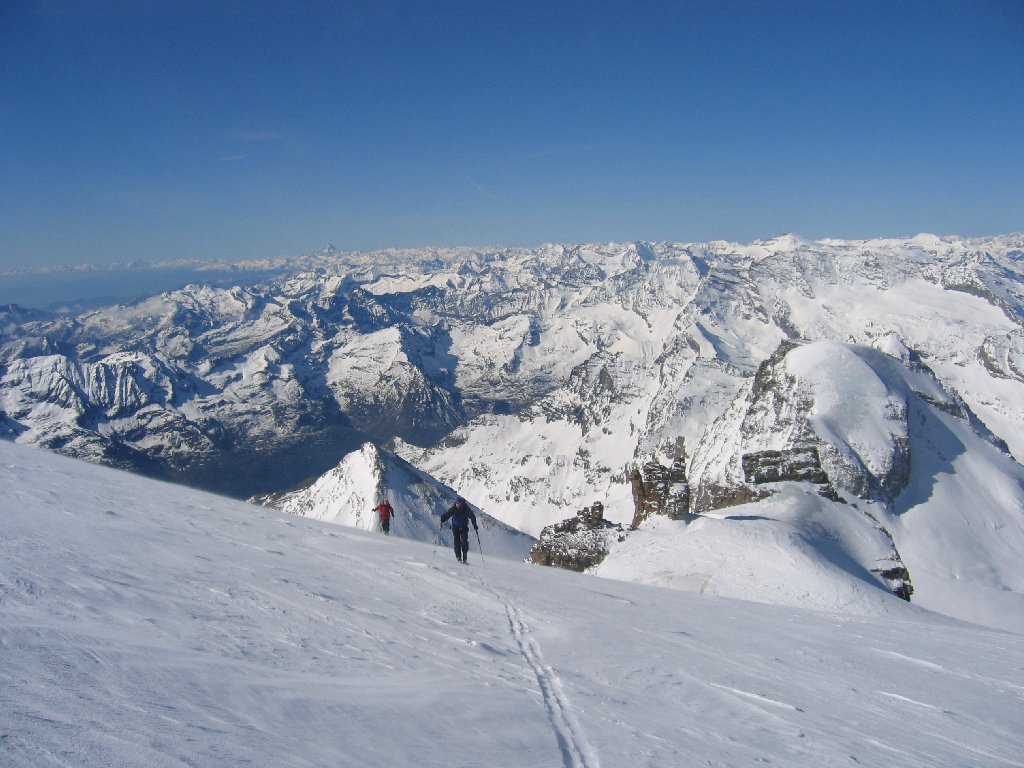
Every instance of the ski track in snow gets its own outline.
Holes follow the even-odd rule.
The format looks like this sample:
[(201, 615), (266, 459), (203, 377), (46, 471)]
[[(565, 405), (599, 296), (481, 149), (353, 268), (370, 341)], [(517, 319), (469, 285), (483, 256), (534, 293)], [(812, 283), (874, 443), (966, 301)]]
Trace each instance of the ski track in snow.
[(540, 648), (520, 612), (513, 602), (491, 587), (481, 577), (481, 583), (492, 592), (505, 608), (510, 629), (522, 657), (535, 675), (542, 695), (548, 718), (552, 725), (562, 757), (564, 768), (599, 768), (599, 762), (579, 723), (573, 713), (572, 706), (555, 671), (544, 663)]
[[(514, 640), (520, 656), (536, 678), (548, 720), (551, 724), (562, 759), (563, 768), (599, 768), (600, 764), (595, 751), (574, 714), (572, 705), (555, 671), (544, 663), (540, 647), (518, 608), (511, 600), (489, 584), (482, 574), (476, 573), (477, 583), (493, 595), (503, 607), (508, 621), (508, 628)], [(435, 569), (447, 572), (455, 578), (461, 575), (460, 570), (451, 570), (434, 565)], [(432, 556), (437, 557), (438, 553), (436, 548)]]

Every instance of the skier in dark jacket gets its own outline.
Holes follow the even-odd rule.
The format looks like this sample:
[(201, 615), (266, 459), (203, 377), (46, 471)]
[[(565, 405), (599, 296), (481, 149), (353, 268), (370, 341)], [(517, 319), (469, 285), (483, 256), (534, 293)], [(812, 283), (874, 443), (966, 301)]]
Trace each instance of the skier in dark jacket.
[(455, 502), (441, 518), (441, 526), (450, 519), (456, 557), (462, 563), (467, 563), (468, 543), (468, 534), (469, 524), (472, 523), (474, 531), (478, 531), (476, 516), (463, 499), (459, 496)]
[(374, 509), (379, 513), (381, 528), (385, 534), (389, 534), (390, 523), (391, 519), (394, 515), (394, 511), (388, 500), (386, 498)]

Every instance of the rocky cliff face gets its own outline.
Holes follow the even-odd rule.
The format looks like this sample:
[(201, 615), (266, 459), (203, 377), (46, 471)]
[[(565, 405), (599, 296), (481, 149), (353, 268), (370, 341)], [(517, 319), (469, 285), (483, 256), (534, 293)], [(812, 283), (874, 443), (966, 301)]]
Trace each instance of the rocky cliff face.
[[(857, 498), (891, 502), (905, 486), (909, 472), (908, 401), (912, 396), (919, 407), (926, 406), (911, 380), (935, 382), (925, 371), (902, 368), (899, 362), (875, 349), (827, 343), (805, 344), (785, 341), (758, 369), (747, 388), (721, 420), (709, 430), (696, 452), (691, 471), (700, 478), (694, 506), (697, 513), (723, 507), (731, 497), (743, 501), (760, 494), (755, 487), (781, 481), (807, 481), (819, 486), (823, 495), (836, 496), (838, 490)], [(945, 393), (938, 393), (942, 403), (952, 402)], [(841, 435), (836, 426), (849, 430)]]
[(805, 483), (817, 489), (820, 495), (849, 506), (849, 514), (877, 532), (876, 567), (869, 568), (898, 595), (908, 600), (913, 591), (911, 575), (886, 521), (902, 514), (900, 500), (912, 477), (912, 455), (925, 456), (924, 435), (915, 432), (914, 425), (940, 413), (952, 416), (997, 451), (1006, 450), (1002, 442), (974, 426), (976, 420), (960, 399), (944, 390), (933, 373), (891, 338), (883, 340), (887, 350), (819, 342), (810, 344), (785, 341), (759, 368), (746, 391), (711, 430), (696, 451), (692, 468), (697, 479), (694, 510), (699, 514), (766, 498), (783, 483)]
[(678, 457), (670, 467), (665, 467), (655, 460), (650, 460), (641, 468), (634, 469), (630, 476), (635, 511), (630, 528), (636, 528), (652, 515), (662, 515), (674, 520), (686, 520), (689, 512), (690, 496), (690, 488), (687, 481), (684, 457)]

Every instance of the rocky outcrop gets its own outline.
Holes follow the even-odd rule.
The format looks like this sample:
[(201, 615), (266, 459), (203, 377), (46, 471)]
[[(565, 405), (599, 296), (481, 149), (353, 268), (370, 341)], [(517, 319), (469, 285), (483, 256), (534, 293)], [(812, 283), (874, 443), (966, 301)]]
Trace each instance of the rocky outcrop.
[(608, 554), (614, 541), (622, 541), (625, 535), (622, 526), (604, 520), (602, 502), (595, 502), (592, 507), (585, 507), (572, 517), (543, 529), (540, 538), (531, 551), (529, 558), (534, 564), (557, 567), (582, 572), (599, 564)]
[(893, 594), (910, 603), (914, 589), (912, 585), (910, 575), (908, 570), (902, 562), (897, 560), (886, 567), (874, 569), (872, 570), (885, 580)]
[(1024, 331), (1016, 330), (1002, 335), (987, 337), (978, 351), (978, 360), (993, 377), (1024, 382)]
[(818, 450), (815, 446), (797, 446), (790, 449), (753, 451), (742, 455), (741, 462), (746, 482), (753, 485), (782, 482), (809, 482), (820, 487), (819, 494), (836, 501), (842, 500), (833, 488), (827, 474), (821, 466)]
[(640, 469), (634, 469), (630, 477), (633, 495), (635, 512), (631, 525), (634, 529), (652, 515), (662, 515), (674, 520), (686, 520), (689, 512), (690, 491), (683, 459), (679, 457), (669, 468), (654, 460), (649, 461)]
[(694, 515), (703, 514), (710, 511), (761, 501), (772, 495), (773, 491), (767, 488), (760, 488), (749, 484), (735, 485), (728, 485), (711, 482), (705, 482), (700, 487), (700, 494), (693, 510)]
[[(927, 377), (931, 372), (915, 369), (886, 353), (873, 348), (829, 343), (810, 344), (784, 340), (773, 354), (761, 364), (751, 382), (729, 411), (707, 434), (695, 457), (698, 484), (693, 511), (700, 513), (736, 503), (745, 503), (771, 492), (767, 486), (781, 482), (808, 482), (819, 486), (819, 494), (837, 500), (843, 495), (890, 504), (906, 485), (910, 471), (909, 417), (912, 399), (940, 407), (931, 401), (952, 402), (937, 391), (933, 398), (914, 391), (908, 380)], [(877, 424), (876, 432), (862, 432), (860, 424)], [(836, 401), (838, 391), (845, 393)]]
[(813, 447), (795, 448), (788, 450), (764, 450), (744, 454), (741, 461), (746, 481), (756, 484), (785, 481), (807, 481), (817, 484), (827, 484), (829, 479), (821, 467), (817, 449)]
[(908, 601), (914, 591), (909, 571), (883, 518), (892, 513), (894, 500), (909, 482), (911, 445), (915, 434), (910, 417), (921, 422), (932, 408), (970, 422), (968, 410), (940, 387), (933, 374), (897, 340), (885, 339), (886, 350), (848, 345), (784, 342), (759, 369), (748, 388), (712, 434), (713, 439), (698, 448), (697, 462), (701, 477), (697, 513), (757, 500), (777, 491), (783, 482), (816, 485), (818, 494), (835, 502), (848, 502), (851, 516), (861, 511), (875, 530), (864, 534), (873, 549), (864, 550), (865, 559), (873, 557), (878, 565), (868, 568), (896, 595)]

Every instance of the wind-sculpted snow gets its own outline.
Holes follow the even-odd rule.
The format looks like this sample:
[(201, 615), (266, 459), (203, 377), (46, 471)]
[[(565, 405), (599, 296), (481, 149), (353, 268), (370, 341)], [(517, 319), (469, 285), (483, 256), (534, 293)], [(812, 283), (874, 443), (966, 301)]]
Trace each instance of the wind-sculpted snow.
[(689, 524), (656, 517), (627, 537), (594, 571), (601, 576), (628, 579), (702, 594), (761, 601), (854, 615), (877, 615), (898, 610), (899, 598), (881, 587), (879, 576), (874, 572), (892, 551), (892, 542), (864, 514), (832, 503), (810, 490), (790, 487), (763, 501), (731, 507), (702, 515)]
[[(352, 768), (486, 766), (561, 768), (782, 765), (798, 768), (863, 766), (1011, 768), (1024, 752), (1024, 675), (1018, 662), (1021, 636), (964, 625), (891, 598), (855, 616), (687, 593), (546, 569), (493, 557), (465, 567), (423, 543), (292, 516), (0, 441), (0, 482), (5, 498), (0, 554), (0, 763), (7, 768), (250, 765)], [(741, 553), (752, 563), (756, 546)]]

